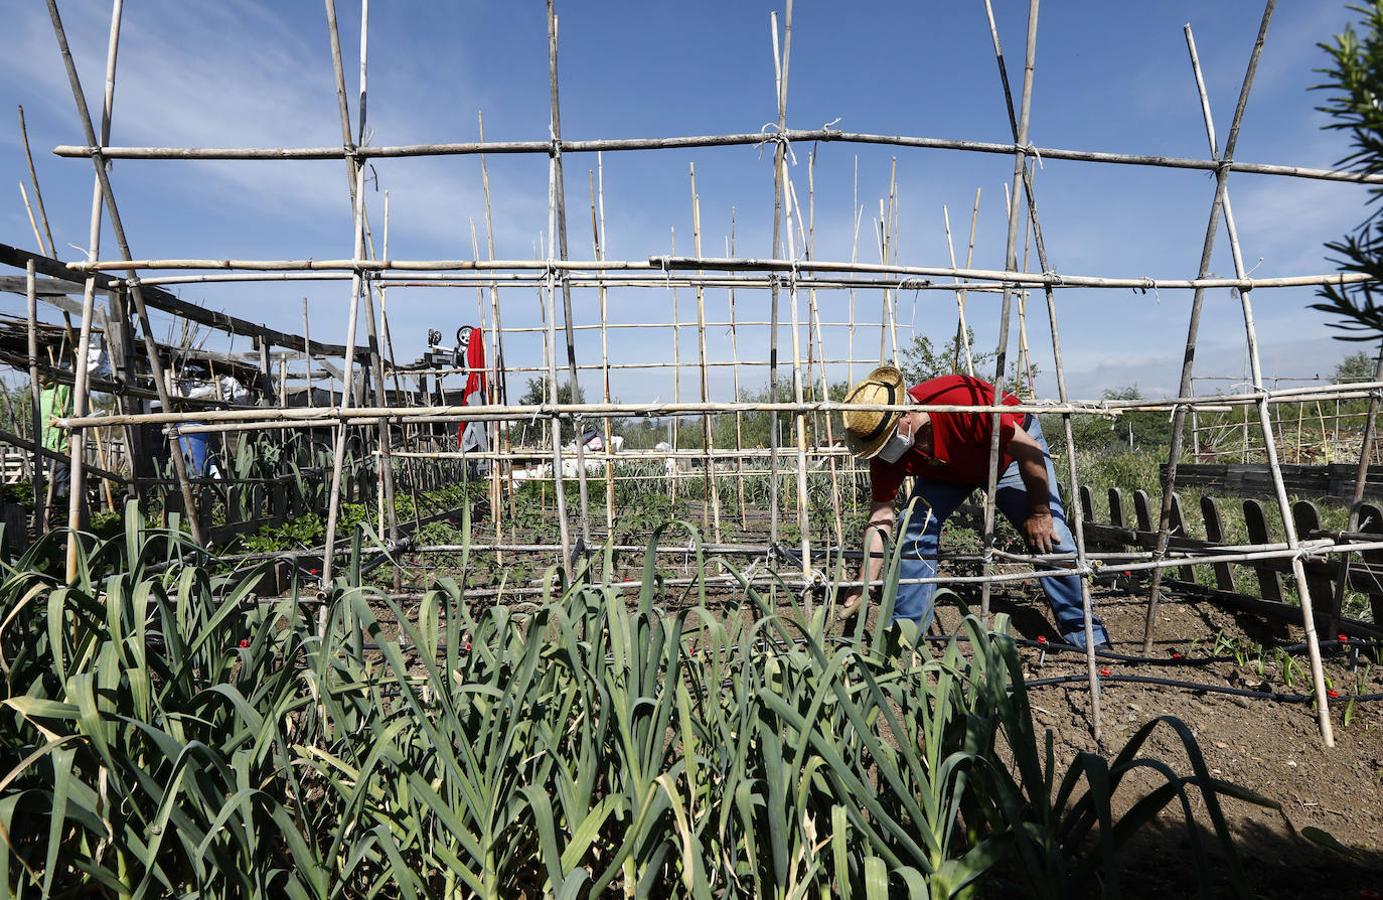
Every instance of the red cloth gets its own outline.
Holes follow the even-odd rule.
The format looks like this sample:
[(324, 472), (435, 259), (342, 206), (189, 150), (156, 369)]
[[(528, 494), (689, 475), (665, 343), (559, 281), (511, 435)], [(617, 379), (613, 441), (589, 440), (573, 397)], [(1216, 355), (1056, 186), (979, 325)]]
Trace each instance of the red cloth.
[[(870, 460), (872, 499), (881, 502), (893, 500), (906, 476), (920, 476), (930, 480), (954, 484), (981, 486), (987, 484), (987, 466), (990, 452), (992, 413), (932, 412), (933, 452), (930, 457), (916, 444), (896, 463), (888, 463), (876, 457)], [(908, 389), (911, 399), (920, 404), (983, 406), (993, 405), (994, 385), (981, 379), (964, 375), (948, 375), (923, 382)], [(1005, 451), (1015, 432), (1023, 427), (1024, 415), (1020, 413), (1005, 413), (1000, 416), (1000, 473), (1013, 461)], [(1011, 394), (1004, 394), (1002, 405), (1017, 405), (1020, 401)]]
[[(485, 351), (480, 328), (469, 327), (464, 331), (465, 341), (465, 365), (468, 370), (467, 379), (462, 395), (462, 405), (485, 402), (487, 386)], [(463, 421), (457, 424), (458, 447), (463, 440), (465, 431), (469, 423)], [(479, 394), (478, 398), (473, 402), (470, 397)]]
[(463, 404), (469, 404), (469, 396), (477, 391), (482, 394), (482, 400), (487, 387), (485, 350), (480, 329), (472, 327), (469, 332), (466, 350), (466, 365), (469, 370), (465, 389), (463, 393)]

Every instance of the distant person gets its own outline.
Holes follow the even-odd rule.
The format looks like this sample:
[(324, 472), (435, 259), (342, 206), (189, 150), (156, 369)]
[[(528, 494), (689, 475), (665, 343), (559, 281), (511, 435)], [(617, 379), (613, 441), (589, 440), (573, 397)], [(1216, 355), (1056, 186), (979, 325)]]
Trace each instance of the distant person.
[(73, 409), (70, 385), (56, 382), (50, 374), (44, 373), (40, 375), (40, 402), (41, 446), (65, 457), (62, 461), (51, 458), (46, 459), (54, 497), (68, 496), (70, 489), (70, 471), (68, 459), (70, 445), (68, 431), (54, 424), (56, 419), (70, 417)]
[[(885, 412), (859, 409), (844, 412), (847, 449), (857, 457), (869, 460), (872, 502), (859, 581), (877, 581), (883, 566), (881, 534), (875, 528), (892, 533), (896, 520), (893, 502), (906, 476), (917, 479), (910, 499), (918, 501), (903, 528), (900, 579), (933, 577), (936, 573), (940, 533), (947, 518), (975, 489), (987, 487), (993, 416), (991, 412)], [(1000, 416), (1000, 454), (996, 504), (1036, 554), (1075, 554), (1076, 548), (1064, 516), (1050, 454), (1036, 416), (1006, 412)], [(848, 391), (846, 404), (904, 404), (993, 406), (994, 385), (972, 376), (952, 375), (935, 378), (907, 388), (900, 370), (882, 365)], [(1085, 648), (1081, 583), (1078, 575), (1039, 578), (1063, 639), (1070, 644)], [(931, 622), (936, 584), (899, 584), (893, 620), (911, 620), (923, 631)], [(858, 611), (864, 588), (847, 591), (843, 613), (849, 618)], [(1093, 636), (1097, 649), (1109, 646), (1109, 635), (1092, 610)], [(1017, 405), (1018, 398), (1005, 394), (1002, 405)]]

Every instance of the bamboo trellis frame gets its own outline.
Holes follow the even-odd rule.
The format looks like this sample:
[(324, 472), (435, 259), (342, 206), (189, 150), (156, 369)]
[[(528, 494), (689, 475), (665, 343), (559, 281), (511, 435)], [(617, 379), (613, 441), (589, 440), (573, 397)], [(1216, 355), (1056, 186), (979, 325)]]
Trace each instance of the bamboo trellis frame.
[[(396, 464), (456, 457), (456, 452), (424, 446), (417, 429), (439, 423), (541, 419), (547, 426), (550, 473), (528, 472), (531, 478), (551, 481), (561, 541), (554, 545), (505, 542), (499, 519), (501, 493), (533, 451), (513, 444), (508, 426), (496, 425), (492, 449), (465, 457), (490, 460), (495, 552), (558, 552), (569, 567), (574, 547), (564, 481), (579, 483), (578, 534), (589, 545), (588, 462), (598, 465), (606, 485), (606, 532), (614, 529), (616, 481), (646, 477), (617, 470), (618, 463), (650, 458), (668, 462), (667, 482), (700, 477), (706, 486), (703, 520), (718, 545), (721, 539), (720, 493), (712, 486), (721, 460), (732, 460), (743, 528), (746, 476), (769, 475), (768, 547), (779, 545), (779, 476), (795, 476), (801, 586), (815, 585), (808, 487), (810, 459), (828, 467), (836, 544), (844, 547), (840, 477), (852, 485), (863, 472), (853, 460), (843, 466), (828, 423), (825, 446), (809, 438), (808, 417), (831, 416), (843, 407), (829, 398), (828, 370), (899, 359), (898, 296), (911, 289), (953, 296), (966, 367), (971, 368), (966, 312), (967, 293), (998, 294), (1002, 303), (995, 381), (1006, 379), (1011, 312), (1017, 299), (1019, 366), (1031, 370), (1026, 318), (1028, 291), (1043, 291), (1053, 345), (1058, 402), (1002, 405), (999, 387), (990, 406), (875, 406), (881, 410), (1028, 412), (1061, 416), (1067, 444), (1068, 511), (1077, 548), (1070, 570), (1081, 577), (1087, 644), (1091, 636), (1089, 564), (1076, 490), (1074, 416), (1169, 410), (1174, 424), (1156, 548), (1151, 559), (1130, 566), (1154, 572), (1145, 640), (1150, 641), (1163, 570), (1186, 561), (1167, 552), (1170, 507), (1187, 415), (1254, 406), (1286, 528), (1285, 547), (1249, 551), (1244, 558), (1290, 557), (1303, 605), (1323, 739), (1331, 743), (1328, 709), (1301, 556), (1307, 552), (1355, 552), (1297, 540), (1283, 487), (1270, 408), (1345, 399), (1370, 400), (1361, 466), (1372, 451), (1373, 422), (1383, 382), (1269, 389), (1262, 374), (1250, 299), (1254, 290), (1363, 283), (1369, 276), (1336, 272), (1253, 279), (1244, 270), (1226, 185), (1230, 172), (1370, 185), (1383, 184), (1383, 175), (1236, 160), (1233, 151), (1275, 3), (1268, 0), (1222, 153), (1219, 148), (1189, 26), (1186, 35), (1210, 145), (1207, 159), (1033, 146), (1028, 139), (1037, 41), (1038, 1), (1030, 0), (1021, 92), (1014, 98), (993, 14), (985, 3), (1013, 141), (1001, 142), (789, 128), (787, 112), (794, 4), (788, 0), (781, 26), (772, 14), (776, 128), (729, 134), (573, 140), (562, 137), (558, 81), (558, 20), (553, 0), (547, 0), (549, 132), (546, 140), (484, 141), (466, 142), (368, 146), (365, 137), (369, 3), (361, 0), (358, 128), (352, 128), (333, 0), (325, 0), (343, 138), (340, 147), (121, 147), (108, 145), (121, 2), (114, 0), (105, 104), (99, 140), (77, 81), (54, 0), (47, 0), (85, 128), (86, 144), (55, 147), (59, 157), (89, 157), (96, 170), (89, 260), (68, 264), (85, 285), (80, 346), (87, 346), (98, 273), (120, 272), (141, 320), (163, 412), (95, 416), (85, 413), (88, 385), (79, 373), (74, 413), (58, 423), (72, 429), (163, 424), (176, 459), (180, 434), (330, 427), (335, 440), (321, 591), (330, 591), (347, 429), (367, 425), (378, 437), (383, 517), (398, 542), (392, 481)], [(351, 281), (340, 401), (324, 406), (177, 411), (169, 400), (149, 329), (140, 286), (287, 281)], [(346, 164), (354, 219), (351, 256), (338, 259), (132, 258), (105, 169), (110, 160), (339, 160)], [(853, 204), (855, 244), (850, 261), (820, 260), (815, 253), (814, 171), (810, 166), (806, 228), (792, 175), (793, 146), (831, 143), (1012, 156), (1015, 170), (1008, 190), (1006, 253), (1002, 270), (972, 267), (980, 193), (976, 192), (964, 268), (957, 265), (948, 210), (942, 208), (950, 265), (903, 264), (895, 157), (876, 221), (879, 263), (858, 261), (858, 173)], [(1037, 212), (1032, 164), (1041, 159), (1213, 172), (1215, 187), (1201, 262), (1195, 278), (1064, 274), (1050, 265)], [(735, 256), (733, 213), (725, 257), (705, 257), (695, 165), (690, 169), (693, 255), (612, 260), (605, 231), (602, 153), (757, 146), (771, 144), (774, 185), (773, 241), (768, 258)], [(1179, 395), (1168, 400), (1080, 402), (1068, 397), (1057, 321), (1058, 297), (1068, 289), (1194, 292)], [(383, 253), (374, 254), (362, 185), (369, 160), (478, 156), (484, 185), (488, 253), (482, 259), (474, 232), (472, 259), (395, 259), (389, 256), (387, 202)], [(485, 402), (462, 407), (447, 401), (441, 379), (470, 369), (398, 366), (385, 311), (390, 288), (476, 288), (478, 317), (496, 352)], [(496, 259), (486, 155), (523, 154), (548, 157), (548, 216), (542, 251), (537, 259)], [(1226, 289), (1239, 295), (1252, 373), (1247, 393), (1195, 396), (1191, 388), (1200, 313), (1206, 291)], [(613, 453), (611, 419), (641, 416), (701, 418), (702, 448)], [(569, 259), (562, 160), (577, 153), (595, 153), (599, 180), (591, 176), (592, 259)], [(997, 573), (993, 566), (1011, 560), (992, 546), (998, 436), (995, 428), (985, 504), (984, 575), (954, 581), (980, 585), (986, 612), (990, 585), (1051, 573)], [(675, 349), (672, 362), (612, 360), (609, 337), (614, 330), (669, 329)], [(672, 371), (673, 402), (621, 403), (611, 396), (612, 370)], [(611, 288), (637, 288), (670, 307), (671, 321), (611, 322), (606, 319)], [(503, 325), (503, 294), (516, 289), (540, 293), (541, 326)], [(363, 300), (370, 341), (361, 366), (373, 372), (374, 399), (353, 397), (356, 321)], [(511, 403), (505, 375), (541, 372), (547, 400), (534, 406)], [(1211, 277), (1209, 261), (1222, 216), (1234, 256), (1235, 277)], [(739, 376), (740, 367), (768, 367), (768, 401), (744, 401)], [(436, 377), (441, 401), (405, 399), (400, 380), (410, 374)], [(736, 291), (767, 291), (768, 316), (748, 319), (736, 314)], [(103, 204), (116, 233), (121, 258), (99, 259), (96, 246)], [(740, 358), (745, 328), (767, 328), (768, 359)], [(742, 429), (748, 413), (769, 419), (766, 449), (746, 446)], [(523, 335), (541, 335), (542, 362), (523, 366), (511, 345)], [(598, 291), (598, 321), (578, 322), (573, 290)], [(856, 293), (877, 290), (882, 302), (877, 322), (856, 319)], [(733, 400), (714, 400), (709, 371), (729, 367), (734, 373)], [(601, 361), (577, 363), (576, 334), (598, 331)], [(729, 327), (730, 359), (712, 358), (705, 334), (712, 327)], [(559, 399), (558, 291), (571, 402)], [(584, 403), (578, 375), (585, 370), (601, 372), (600, 402)], [(715, 416), (735, 415), (734, 448), (716, 448)], [(849, 310), (844, 322), (825, 317), (820, 298), (844, 292)], [(602, 419), (604, 450), (587, 451), (579, 423)], [(1093, 729), (1100, 730), (1099, 688), (1092, 652), (1087, 654)], [(879, 357), (856, 355), (858, 330), (878, 327)], [(787, 302), (792, 358), (779, 359), (780, 300)], [(697, 370), (700, 401), (684, 401), (679, 388), (684, 366)], [(707, 314), (706, 291), (728, 292), (728, 321)], [(849, 345), (845, 357), (827, 355), (824, 330), (844, 330)], [(679, 317), (677, 289), (695, 291), (696, 326)], [(689, 326), (699, 331), (696, 360), (682, 360), (679, 336)], [(784, 464), (778, 417), (791, 417), (793, 465)], [(302, 350), (310, 396), (314, 358), (304, 309)], [(73, 524), (82, 477), (80, 452), (73, 450)], [(189, 516), (194, 508), (187, 472), (176, 468)], [(404, 445), (392, 447), (392, 425), (404, 425)], [(1027, 271), (1030, 240), (1041, 271)], [(676, 468), (695, 459), (701, 473)], [(766, 460), (763, 469), (745, 469), (750, 460)], [(562, 436), (575, 424), (572, 449)], [(778, 380), (785, 361), (791, 379)]]

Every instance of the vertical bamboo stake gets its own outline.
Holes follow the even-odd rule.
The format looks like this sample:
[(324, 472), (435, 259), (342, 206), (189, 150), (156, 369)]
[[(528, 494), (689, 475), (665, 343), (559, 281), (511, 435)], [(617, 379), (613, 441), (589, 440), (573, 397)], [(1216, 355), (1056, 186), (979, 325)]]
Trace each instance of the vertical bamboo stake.
[[(604, 262), (605, 256), (605, 247), (603, 239), (603, 157), (597, 153), (597, 169), (600, 175), (598, 188), (596, 181), (596, 173), (588, 169), (588, 186), (590, 191), (593, 252), (595, 260)], [(614, 465), (611, 457), (614, 451), (611, 418), (602, 416), (603, 430), (603, 444), (606, 458), (604, 467), (606, 486), (606, 527), (607, 539), (613, 541), (615, 501)], [(602, 402), (608, 405), (612, 402), (611, 392), (607, 318), (608, 314), (608, 292), (603, 275), (599, 278), (598, 289), (602, 367)]]
[[(494, 363), (498, 398), (501, 403), (508, 403), (507, 378), (498, 287), (493, 281), (490, 286), (490, 297), (493, 327)], [(479, 154), (485, 212), (488, 257), (492, 262), (495, 257), (495, 245), (491, 198), (488, 170), (485, 154)], [(508, 493), (510, 520), (516, 516), (514, 492), (512, 488), (512, 460), (506, 459), (511, 449), (510, 423), (506, 420), (497, 423), (497, 447), (502, 442), (505, 459), (496, 460), (497, 466), (507, 463), (511, 489)], [(484, 143), (483, 112), (478, 111), (479, 140)], [(500, 534), (499, 516), (496, 510), (496, 536)]]
[[(778, 28), (776, 10), (770, 13), (778, 119), (777, 128), (779, 135), (786, 130), (786, 111), (791, 39), (793, 0), (786, 0), (782, 52), (780, 57)], [(770, 456), (769, 461), (770, 525), (770, 544), (777, 544), (779, 539), (779, 501), (778, 470), (779, 452), (778, 413), (772, 410), (769, 415)], [(785, 193), (785, 184), (783, 177), (788, 146), (783, 139), (775, 142), (774, 164), (775, 196), (772, 229), (772, 258), (778, 258), (781, 246), (781, 222)], [(780, 288), (778, 279), (773, 277), (770, 294), (769, 403), (777, 403), (778, 379), (778, 324)]]
[(308, 301), (306, 295), (302, 299), (302, 315), (304, 340), (303, 359), (306, 369), (305, 373), (306, 383), (307, 406), (315, 406), (313, 376), (313, 359), (310, 349), (308, 306)]
[[(848, 336), (847, 359), (847, 379), (850, 384), (854, 384), (855, 343), (856, 333), (856, 298), (855, 291), (852, 286), (848, 292)], [(858, 153), (854, 157), (853, 197), (852, 201), (853, 231), (850, 263), (853, 267), (858, 261), (858, 248), (859, 228), (863, 213), (863, 208), (858, 201)]]
[[(568, 247), (564, 192), (563, 164), (561, 150), (560, 106), (558, 84), (558, 21), (553, 0), (548, 0), (549, 67), (551, 102), (550, 136), (552, 141), (551, 164), (554, 182), (554, 216), (556, 227), (555, 237), (560, 260), (568, 259)], [(581, 535), (586, 545), (590, 544), (588, 489), (582, 428), (580, 418), (574, 418), (575, 453), (579, 494)], [(568, 371), (573, 401), (581, 395), (575, 354), (571, 290), (567, 274), (562, 272), (561, 282)]]
[[(47, 239), (47, 249), (43, 252), (56, 259), (56, 247), (50, 227), (35, 166), (33, 160), (27, 134), (24, 110), (21, 104), (18, 108), (19, 128), (27, 166), (34, 193), (34, 199), (37, 206), (41, 223)], [(41, 248), (44, 242), (40, 240)]]
[[(549, 183), (547, 249), (549, 254), (556, 251), (559, 239), (560, 197), (560, 148), (557, 88), (557, 22), (552, 0), (547, 1), (547, 20), (551, 98), (550, 117), (550, 135), (553, 146), (549, 160)], [(553, 461), (553, 481), (562, 555), (561, 565), (569, 579), (572, 574), (572, 547), (567, 512), (562, 465), (561, 418), (553, 414), (549, 419)], [(555, 330), (557, 277), (556, 268), (549, 263), (546, 269), (546, 310), (548, 342), (546, 350), (546, 362), (549, 380), (548, 401), (554, 405), (559, 402), (556, 366), (556, 334)], [(584, 470), (580, 434), (575, 441), (584, 499)], [(571, 387), (573, 400), (578, 394), (573, 361)], [(570, 314), (566, 322), (570, 326)]]
[[(1029, 51), (1025, 61), (1019, 120), (1014, 127), (1016, 145), (1011, 196), (1017, 193), (1025, 173), (1034, 63), (1032, 49), (1035, 42), (1036, 0), (1029, 0)], [(996, 493), (1000, 455), (1000, 412), (991, 415), (991, 435), (983, 520), (983, 571), (986, 576), (992, 573)], [(1002, 400), (1007, 358), (1013, 288), (1005, 283), (1002, 293), (1001, 312), (996, 357), (993, 403), (997, 407)], [(1016, 204), (1010, 203), (1005, 256), (1005, 269), (1012, 270), (1017, 266), (1017, 231), (1019, 223)], [(985, 5), (1004, 89), (1008, 92), (1008, 81), (990, 3), (986, 0)], [(989, 619), (991, 584), (985, 580), (981, 592), (981, 614), (987, 625)], [(1010, 99), (1009, 114), (1012, 118), (1012, 104)]]
[[(811, 578), (810, 535), (806, 455), (806, 413), (799, 408), (794, 415), (797, 450), (797, 520), (800, 533), (801, 573), (804, 579)], [(800, 318), (798, 296), (798, 280), (795, 269), (790, 275), (789, 288), (789, 301), (792, 335), (792, 385), (794, 402), (800, 405), (804, 402), (800, 340)], [(786, 233), (788, 259), (795, 263), (797, 259), (796, 246), (791, 225), (795, 200), (795, 194), (788, 175), (784, 158), (783, 182), (786, 187), (785, 195)], [(812, 603), (808, 593), (804, 608), (808, 617), (812, 616)]]
[[(672, 298), (673, 373), (673, 403), (681, 403), (681, 382), (682, 366), (680, 352), (680, 340), (681, 330), (678, 289), (675, 285), (671, 288)], [(674, 467), (680, 467), (680, 461), (675, 454), (680, 448), (679, 438), (680, 434), (680, 416), (672, 416), (670, 423), (670, 432)], [(671, 478), (670, 483), (671, 500), (675, 503), (677, 499), (680, 478)], [(676, 256), (676, 231), (674, 226), (671, 230), (671, 255)]]
[[(79, 532), (82, 507), (85, 497), (84, 458), (85, 432), (69, 434), (69, 495), (66, 580), (71, 585), (78, 577)], [(73, 347), (74, 379), (72, 398), (74, 417), (86, 414), (88, 395), (88, 352), (94, 308), (95, 272), (88, 276), (84, 285), (80, 337)], [(123, 0), (114, 0), (109, 31), (102, 114), (101, 145), (108, 143), (113, 107), (114, 80), (123, 7)], [(88, 262), (99, 258), (103, 194), (99, 176), (93, 184), (87, 255)], [(94, 164), (104, 173), (104, 160), (94, 157)], [(56, 6), (51, 4), (50, 9), (57, 27)]]
[[(742, 531), (747, 529), (746, 502), (743, 461), (743, 414), (737, 409), (735, 417), (736, 474), (739, 523)], [(729, 287), (728, 294), (730, 332), (732, 359), (732, 383), (734, 400), (737, 404), (741, 401), (735, 288)], [(731, 213), (730, 232), (726, 240), (727, 257), (733, 258), (735, 250), (736, 212), (732, 206)]]
[[(1165, 556), (1169, 539), (1172, 501), (1182, 449), (1186, 408), (1178, 405), (1173, 412), (1168, 461), (1162, 485), (1158, 538), (1153, 559), (1161, 559)], [(1244, 76), (1221, 159), (1232, 159), (1274, 3), (1270, 0), (1260, 24), (1260, 29)], [(1198, 271), (1199, 279), (1208, 276), (1223, 204), (1229, 168), (1221, 167), (1216, 170), (1216, 184)], [(1193, 388), (1193, 365), (1205, 289), (1197, 288), (1193, 295), (1178, 396), (1189, 396)], [(1156, 615), (1164, 569), (1153, 569), (1145, 624), (1143, 653), (1150, 654), (1155, 631)], [(1202, 98), (1202, 110), (1208, 139), (1213, 149), (1217, 145), (1208, 100)], [(1204, 95), (1203, 84), (1194, 55), (1193, 38), (1187, 45), (1193, 56), (1193, 73), (1197, 78), (1198, 91)], [(1249, 442), (1247, 409), (1245, 405), (1243, 427), (1244, 459), (1247, 463)]]
[[(332, 590), (332, 578), (340, 502), (340, 494), (348, 427), (344, 420), (337, 426), (334, 443), (332, 473), (328, 497), (328, 509), (320, 590), (321, 596), (326, 597)], [(361, 269), (353, 269), (343, 365), (341, 408), (349, 408), (353, 401), (354, 366), (357, 354), (356, 339), (361, 294), (364, 289)], [(354, 170), (353, 259), (362, 259), (364, 255), (364, 166), (356, 164)], [(368, 17), (368, 0), (362, 0), (361, 28), (360, 131), (363, 136), (365, 126)], [(336, 23), (333, 0), (326, 0), (334, 60), (337, 64), (338, 95), (344, 108), (344, 75), (340, 67), (339, 34)], [(323, 603), (319, 616), (319, 626), (325, 628), (328, 606)], [(346, 133), (345, 146), (350, 147), (348, 118), (342, 122)]]
[[(703, 529), (707, 524), (708, 515), (713, 539), (717, 544), (721, 541), (719, 493), (715, 484), (715, 472), (712, 454), (714, 447), (712, 416), (707, 414), (703, 416), (703, 479), (704, 487), (703, 510)], [(703, 403), (709, 402), (709, 384), (707, 364), (706, 318), (705, 313), (704, 288), (699, 282), (696, 289), (697, 318), (699, 345), (700, 398)], [(694, 253), (699, 259), (702, 254), (699, 200), (696, 187), (694, 163), (690, 163), (690, 174)]]
[[(1261, 428), (1264, 437), (1267, 462), (1272, 477), (1283, 523), (1285, 541), (1291, 550), (1298, 550), (1299, 543), (1290, 501), (1285, 488), (1264, 383), (1249, 290), (1239, 290), (1239, 296), (1244, 319), (1249, 360)], [(1297, 587), (1316, 700), (1318, 722), (1324, 744), (1329, 747), (1334, 745), (1333, 732), (1309, 586), (1300, 554), (1291, 557), (1292, 571)], [(1221, 180), (1219, 190), (1236, 276), (1241, 280), (1247, 277), (1226, 182)], [(1266, 35), (1266, 31), (1275, 5), (1275, 0), (1267, 1), (1255, 49), (1255, 62)], [(1203, 84), (1194, 50), (1194, 42), (1189, 24), (1185, 30), (1199, 87)], [(1207, 118), (1207, 129), (1212, 138), (1211, 153), (1216, 152), (1213, 143), (1213, 127)], [(1203, 100), (1203, 107), (1208, 110), (1208, 100)]]
[[(38, 367), (39, 363), (37, 339), (37, 305), (35, 275), (35, 262), (31, 259), (26, 262), (27, 335), (28, 365), (31, 384), (31, 407), (34, 443), (36, 447), (43, 447), (43, 425), (41, 413), (41, 392)], [(47, 461), (43, 454), (36, 451), (33, 455), (32, 475), (35, 507), (35, 533), (42, 536), (47, 530), (47, 505), (44, 485)]]
[[(1065, 505), (1071, 522), (1075, 544), (1077, 568), (1083, 572), (1087, 569), (1086, 547), (1082, 507), (1079, 501), (1080, 489), (1071, 413), (1063, 413), (1062, 418), (1067, 451), (1068, 498)], [(1090, 579), (1083, 573), (1079, 577), (1082, 605), (1082, 618), (1093, 736), (1099, 742), (1102, 734), (1100, 683), (1097, 676)], [(1050, 284), (1045, 284), (1044, 291), (1052, 340), (1054, 364), (1059, 400), (1064, 406), (1068, 401), (1054, 290)], [(1035, 240), (1040, 265), (1045, 272), (1051, 269), (1040, 227), (1031, 174), (1024, 159), (1023, 184), (1028, 205), (1027, 230)], [(1030, 0), (1026, 53), (1025, 95), (1031, 95), (1031, 71), (1035, 66), (1037, 26), (1039, 7), (1038, 0)], [(1015, 140), (1019, 142), (1020, 128), (1015, 116), (996, 26), (992, 34), (1005, 95), (1006, 109)], [(1019, 197), (1011, 195), (1009, 214), (1016, 214)], [(993, 28), (992, 8), (987, 0), (986, 4)], [(1025, 102), (1024, 119), (1026, 123), (1028, 108)], [(1051, 485), (1054, 493), (1058, 486)]]
[[(830, 401), (829, 386), (826, 368), (826, 356), (814, 285), (808, 292), (809, 324), (809, 347), (813, 337), (817, 351), (821, 400)], [(832, 508), (837, 552), (844, 552), (844, 533), (837, 460), (833, 454), (826, 457), (830, 479)], [(809, 223), (806, 255), (808, 259), (814, 258), (814, 172), (816, 153), (814, 148), (810, 155), (808, 168), (809, 190), (808, 219)], [(830, 451), (835, 446), (832, 418), (828, 413), (824, 418), (824, 429), (826, 436), (826, 446)], [(814, 446), (820, 445), (814, 440)], [(807, 375), (811, 375), (809, 367)]]

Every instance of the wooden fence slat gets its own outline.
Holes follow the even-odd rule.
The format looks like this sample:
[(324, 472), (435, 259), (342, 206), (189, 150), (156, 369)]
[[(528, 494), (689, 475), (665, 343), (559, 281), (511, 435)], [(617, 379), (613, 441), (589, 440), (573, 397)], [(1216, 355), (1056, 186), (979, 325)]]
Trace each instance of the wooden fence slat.
[[(1207, 540), (1213, 543), (1226, 543), (1222, 513), (1219, 501), (1208, 495), (1203, 495), (1201, 499), (1201, 509), (1206, 531)], [(1215, 576), (1217, 589), (1234, 592), (1235, 586), (1230, 564), (1226, 563), (1216, 563), (1212, 566)]]
[[(1308, 590), (1318, 633), (1327, 640), (1337, 634), (1340, 610), (1336, 603), (1336, 593), (1329, 562), (1303, 560)], [(1320, 514), (1315, 504), (1308, 500), (1298, 500), (1292, 507), (1293, 520), (1299, 535), (1307, 535), (1319, 530), (1321, 526)]]
[(1124, 504), (1124, 500), (1122, 490), (1116, 487), (1110, 487), (1108, 490), (1108, 499), (1110, 511), (1110, 524), (1117, 527), (1125, 527)]
[(1133, 494), (1137, 530), (1145, 532), (1150, 532), (1154, 530), (1150, 513), (1149, 497), (1146, 491), (1138, 488)]
[[(1263, 505), (1260, 501), (1251, 498), (1243, 500), (1243, 509), (1249, 544), (1266, 544), (1270, 542), (1266, 513)], [(1263, 599), (1273, 601), (1282, 601), (1283, 597), (1280, 581), (1277, 573), (1260, 562), (1250, 562), (1250, 567), (1254, 569)]]
[[(1173, 493), (1169, 520), (1170, 534), (1189, 539), (1191, 536), (1186, 527), (1179, 494)], [(1183, 581), (1192, 582), (1196, 581), (1193, 565), (1186, 565), (1177, 568), (1178, 575)]]

